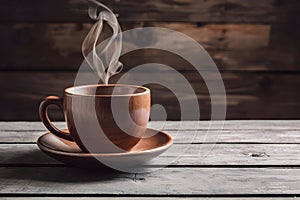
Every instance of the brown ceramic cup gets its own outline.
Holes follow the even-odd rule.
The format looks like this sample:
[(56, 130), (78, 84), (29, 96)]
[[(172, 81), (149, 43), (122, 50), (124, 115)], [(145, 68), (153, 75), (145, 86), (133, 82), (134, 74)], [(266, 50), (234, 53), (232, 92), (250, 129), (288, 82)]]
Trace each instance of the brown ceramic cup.
[[(106, 153), (128, 151), (135, 146), (144, 135), (149, 118), (150, 112), (150, 91), (147, 87), (128, 85), (119, 85), (113, 84), (103, 85), (92, 85), (78, 86), (65, 89), (64, 94), (64, 99), (54, 96), (48, 96), (41, 102), (39, 110), (40, 118), (48, 130), (57, 136), (70, 141), (75, 141), (83, 151), (93, 153)], [(48, 106), (52, 104), (59, 106), (64, 112), (69, 132), (65, 132), (60, 130), (51, 123), (48, 114)]]

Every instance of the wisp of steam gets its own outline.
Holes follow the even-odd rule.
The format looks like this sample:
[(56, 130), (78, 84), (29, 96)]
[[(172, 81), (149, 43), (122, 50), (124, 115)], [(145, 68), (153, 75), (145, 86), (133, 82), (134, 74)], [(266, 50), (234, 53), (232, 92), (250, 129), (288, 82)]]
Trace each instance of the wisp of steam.
[[(96, 72), (104, 84), (108, 84), (109, 78), (113, 75), (119, 73), (122, 69), (123, 65), (119, 60), (120, 55), (122, 46), (122, 38), (121, 29), (117, 19), (115, 15), (108, 7), (101, 3), (95, 0), (89, 0), (94, 3), (101, 8), (106, 9), (97, 13), (98, 9), (95, 7), (90, 7), (88, 11), (89, 15), (93, 20), (97, 20), (90, 30), (88, 34), (84, 40), (82, 46), (82, 52), (85, 59), (88, 64), (94, 72)], [(105, 45), (100, 45), (101, 49), (97, 48), (97, 43), (100, 42), (99, 39), (103, 31), (104, 21), (108, 24), (112, 30), (112, 36), (103, 44)]]

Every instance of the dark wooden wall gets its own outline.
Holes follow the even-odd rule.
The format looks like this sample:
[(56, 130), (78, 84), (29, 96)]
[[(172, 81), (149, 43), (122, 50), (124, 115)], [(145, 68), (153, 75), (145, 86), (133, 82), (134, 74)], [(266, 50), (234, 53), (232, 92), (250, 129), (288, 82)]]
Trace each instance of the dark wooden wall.
[[(166, 27), (180, 31), (192, 37), (204, 46), (216, 63), (224, 80), (227, 93), (227, 119), (289, 119), (300, 118), (300, 80), (299, 65), (300, 41), (299, 37), (300, 31), (299, 21), (300, 1), (296, 0), (154, 0), (145, 1), (124, 0), (103, 1), (118, 14), (121, 25), (124, 30), (136, 27), (151, 26)], [(38, 120), (38, 104), (47, 95), (61, 95), (64, 88), (72, 85), (76, 72), (83, 59), (80, 51), (82, 42), (92, 23), (87, 14), (87, 3), (76, 0), (2, 0), (0, 8), (0, 43), (1, 47), (0, 60), (0, 120)], [(202, 119), (210, 119), (210, 99), (205, 85), (188, 64), (168, 53), (153, 50), (148, 52), (139, 51), (121, 57), (126, 70), (139, 64), (154, 61), (167, 64), (182, 72), (192, 84), (198, 96)], [(165, 89), (156, 85), (152, 85), (153, 103), (162, 103), (166, 105), (169, 119), (178, 119), (180, 114), (178, 104), (172, 103), (174, 96)], [(61, 119), (60, 113), (55, 109), (52, 114), (54, 119)]]

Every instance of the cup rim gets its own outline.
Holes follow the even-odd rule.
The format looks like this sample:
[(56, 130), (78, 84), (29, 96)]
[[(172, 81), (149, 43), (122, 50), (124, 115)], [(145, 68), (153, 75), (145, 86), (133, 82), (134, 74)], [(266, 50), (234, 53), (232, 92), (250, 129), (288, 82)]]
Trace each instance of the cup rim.
[[(137, 96), (146, 94), (150, 93), (150, 89), (146, 87), (142, 86), (133, 85), (121, 84), (93, 84), (91, 85), (85, 85), (75, 86), (69, 87), (64, 90), (64, 93), (67, 95), (74, 96), (78, 96), (95, 97), (120, 97)], [(130, 94), (100, 94), (96, 95), (86, 94), (73, 93), (69, 90), (74, 89), (84, 88), (93, 87), (100, 87), (106, 86), (111, 87), (129, 87), (143, 89), (144, 91), (138, 93)]]

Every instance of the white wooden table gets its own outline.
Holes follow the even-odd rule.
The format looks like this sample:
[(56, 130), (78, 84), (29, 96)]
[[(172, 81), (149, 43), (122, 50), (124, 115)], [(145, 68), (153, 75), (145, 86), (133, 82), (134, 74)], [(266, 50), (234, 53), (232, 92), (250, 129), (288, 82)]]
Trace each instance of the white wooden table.
[[(67, 199), (80, 198), (84, 197), (93, 199), (97, 197), (127, 199), (134, 197), (138, 199), (169, 198), (186, 197), (199, 199), (231, 199), (236, 196), (240, 199), (254, 199), (258, 198), (269, 199), (292, 199), (300, 194), (300, 121), (226, 121), (222, 132), (216, 145), (205, 159), (193, 159), (193, 153), (184, 155), (176, 162), (171, 165), (153, 173), (143, 174), (136, 174), (109, 172), (104, 172), (100, 170), (85, 170), (68, 166), (52, 159), (39, 150), (36, 144), (37, 138), (47, 131), (40, 122), (0, 122), (0, 161), (0, 195), (8, 198), (17, 197), (46, 197), (50, 199), (60, 197)], [(193, 152), (197, 145), (206, 145), (201, 143), (201, 138), (205, 132), (208, 122), (200, 122), (200, 129), (197, 130), (198, 134), (188, 152)], [(167, 122), (165, 130), (172, 135), (176, 130), (177, 122)], [(188, 136), (189, 132), (193, 131), (193, 127), (189, 126), (189, 122), (185, 122), (187, 129), (180, 131)], [(186, 140), (176, 141), (174, 145), (185, 145)], [(159, 122), (151, 124), (155, 127)], [(63, 123), (55, 123), (62, 127)]]

